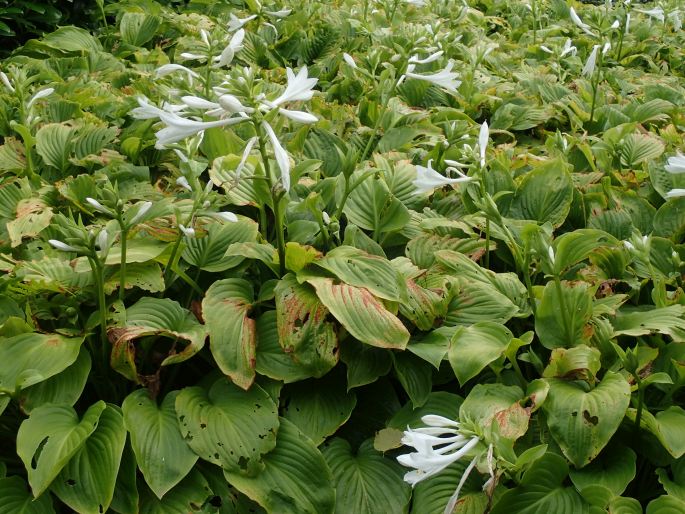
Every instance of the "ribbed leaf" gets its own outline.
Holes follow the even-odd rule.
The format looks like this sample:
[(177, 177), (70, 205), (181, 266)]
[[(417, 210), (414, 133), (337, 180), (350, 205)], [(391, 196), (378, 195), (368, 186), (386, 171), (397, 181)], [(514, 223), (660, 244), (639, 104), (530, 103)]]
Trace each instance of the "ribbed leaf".
[[(138, 514), (191, 514), (197, 512), (203, 512), (201, 508), (207, 500), (211, 499), (214, 495), (207, 481), (198, 470), (194, 469), (177, 485), (172, 489), (161, 499), (157, 498), (152, 492), (143, 486), (142, 487)], [(217, 512), (214, 510), (206, 510), (205, 512)]]
[(285, 352), (281, 345), (277, 325), (277, 316), (275, 310), (264, 312), (257, 320), (257, 338), (258, 344), (257, 353), (256, 370), (259, 374), (288, 383), (299, 381), (311, 376), (308, 371), (296, 363), (289, 354)]
[(457, 378), (462, 386), (469, 380), (477, 375), (489, 364), (501, 356), (507, 348), (514, 335), (504, 326), (498, 323), (484, 321), (465, 327), (458, 327), (452, 338), (448, 358)]
[[(465, 460), (455, 462), (437, 475), (419, 483), (415, 488), (413, 493), (411, 514), (444, 514), (447, 505), (464, 473), (465, 469), (469, 462)], [(462, 489), (454, 514), (482, 514), (485, 510), (489, 499), (482, 490), (483, 480), (475, 470), (469, 476)]]
[(211, 272), (223, 271), (239, 265), (245, 258), (226, 251), (232, 243), (257, 242), (258, 226), (253, 220), (241, 219), (240, 221), (223, 224), (215, 223), (209, 225), (207, 236), (187, 240), (187, 246), (182, 255), (183, 259), (190, 264), (200, 269)]
[[(647, 410), (644, 410), (640, 421), (640, 425), (642, 429), (652, 433), (659, 441), (666, 450), (675, 458), (679, 458), (685, 454), (685, 410), (677, 406), (672, 406), (654, 415)], [(627, 410), (626, 417), (634, 422), (636, 418), (636, 410), (631, 408)]]
[(665, 148), (663, 143), (654, 137), (643, 134), (634, 133), (627, 136), (621, 141), (620, 152), (622, 165), (633, 168), (644, 162), (655, 159), (662, 155)]
[(121, 19), (120, 26), (120, 30), (123, 41), (130, 45), (140, 47), (152, 39), (161, 24), (161, 20), (159, 17), (150, 15), (145, 13), (131, 12), (125, 12)]
[[(409, 211), (389, 190), (384, 180), (378, 176), (366, 178), (351, 194), (345, 205), (344, 212), (352, 223), (366, 230), (372, 230), (378, 234), (400, 230), (410, 221)], [(358, 180), (362, 174), (356, 173), (352, 175), (351, 181)]]
[(592, 314), (592, 291), (588, 289), (588, 284), (582, 282), (570, 287), (564, 283), (559, 286), (550, 280), (546, 285), (543, 291), (542, 299), (537, 310), (535, 321), (535, 330), (543, 346), (549, 349), (560, 347), (572, 347), (579, 344), (587, 343), (592, 334), (587, 325)]
[(77, 159), (82, 159), (89, 155), (99, 154), (102, 149), (108, 144), (113, 141), (117, 133), (116, 127), (102, 127), (88, 124), (78, 129), (78, 135), (73, 142), (73, 150)]
[(685, 306), (679, 305), (670, 305), (672, 306), (629, 312), (619, 311), (616, 317), (611, 321), (614, 331), (615, 336), (623, 335), (635, 337), (655, 333), (659, 333), (671, 336), (674, 341), (681, 342), (685, 341)]
[(36, 134), (36, 151), (42, 157), (46, 164), (54, 167), (63, 172), (69, 167), (69, 158), (73, 149), (73, 140), (75, 129), (64, 124), (48, 124), (41, 127)]
[(0, 478), (0, 514), (54, 514), (55, 512), (50, 495), (44, 495), (35, 500), (28, 489), (27, 485), (21, 477), (17, 476)]

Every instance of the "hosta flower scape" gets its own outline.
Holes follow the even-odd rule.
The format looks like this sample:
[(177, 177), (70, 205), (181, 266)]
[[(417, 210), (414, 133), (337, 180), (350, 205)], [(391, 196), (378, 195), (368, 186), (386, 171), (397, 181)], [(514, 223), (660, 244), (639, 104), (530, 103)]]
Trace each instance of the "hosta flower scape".
[(683, 1), (475, 0), (98, 0), (92, 3), (15, 0), (0, 11), (0, 290), (0, 514), (672, 514), (685, 512), (685, 40)]

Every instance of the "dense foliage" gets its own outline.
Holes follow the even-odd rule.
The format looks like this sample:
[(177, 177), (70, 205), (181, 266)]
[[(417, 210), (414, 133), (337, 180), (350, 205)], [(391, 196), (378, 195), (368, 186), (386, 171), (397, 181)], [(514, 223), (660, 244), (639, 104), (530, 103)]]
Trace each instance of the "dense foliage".
[(300, 0), (281, 5), (193, 0), (185, 3), (127, 0), (102, 6), (97, 31), (68, 25), (28, 42), (0, 64), (0, 355), (0, 514), (62, 512), (343, 514), (446, 513), (660, 514), (685, 511), (685, 295), (683, 291), (685, 216), (685, 38), (677, 1), (592, 6), (555, 0), (457, 2), (430, 0), (322, 3)]

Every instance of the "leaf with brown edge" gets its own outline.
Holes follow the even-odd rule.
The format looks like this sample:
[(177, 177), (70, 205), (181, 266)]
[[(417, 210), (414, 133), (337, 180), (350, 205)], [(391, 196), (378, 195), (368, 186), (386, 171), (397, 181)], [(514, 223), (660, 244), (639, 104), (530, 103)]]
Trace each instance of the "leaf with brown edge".
[(240, 387), (247, 390), (252, 385), (255, 376), (256, 358), (256, 330), (255, 321), (247, 316), (254, 302), (254, 295), (251, 282), (241, 279), (225, 279), (213, 283), (208, 290), (202, 304), (203, 317), (209, 334), (210, 342), (210, 350), (222, 372), (231, 378), (234, 383)]
[(351, 335), (363, 343), (379, 347), (405, 350), (410, 335), (407, 329), (397, 317), (388, 311), (378, 299), (366, 289), (345, 284), (334, 284), (333, 280), (328, 278), (311, 278), (307, 281), (314, 286), (318, 297), (334, 316)]
[(325, 321), (330, 312), (321, 302), (312, 287), (306, 284), (299, 284), (292, 274), (288, 274), (276, 285), (275, 294), (278, 332), (280, 345), (299, 367), (306, 369), (311, 376), (318, 378), (327, 373), (338, 362), (338, 350), (336, 329), (332, 321)]

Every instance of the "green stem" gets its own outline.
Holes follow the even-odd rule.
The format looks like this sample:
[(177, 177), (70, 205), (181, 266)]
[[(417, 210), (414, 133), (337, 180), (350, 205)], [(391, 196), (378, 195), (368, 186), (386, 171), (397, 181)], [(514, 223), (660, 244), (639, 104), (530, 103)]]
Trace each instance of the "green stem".
[(179, 234), (177, 239), (172, 249), (170, 257), (165, 267), (164, 272), (164, 279), (166, 283), (169, 279), (172, 269), (173, 265), (175, 259), (182, 240), (183, 236), (179, 228)]
[(120, 279), (119, 296), (119, 300), (123, 302), (125, 297), (126, 275), (127, 247), (128, 229), (124, 227), (123, 223), (120, 219), (121, 235), (121, 245), (120, 268)]
[(107, 335), (107, 308), (104, 287), (104, 268), (97, 256), (87, 256), (95, 281), (98, 307), (100, 319), (100, 331), (101, 347), (99, 352), (103, 367), (102, 370), (103, 375), (106, 376), (109, 365), (109, 341)]
[(343, 195), (341, 200), (335, 212), (335, 218), (340, 219), (342, 215), (345, 204), (351, 192), (349, 185), (349, 177), (345, 176), (345, 185)]
[(537, 40), (537, 4), (536, 0), (532, 0), (531, 3), (531, 8), (533, 19), (533, 34), (534, 44), (536, 44)]
[(260, 232), (264, 240), (268, 240), (267, 229), (267, 225), (268, 225), (267, 221), (266, 210), (261, 204), (258, 208), (259, 210), (260, 228)]
[(593, 81), (592, 85), (593, 89), (593, 93), (592, 100), (590, 118), (589, 123), (591, 124), (594, 119), (594, 114), (596, 105), (597, 95), (599, 87), (601, 69), (603, 62), (603, 56), (601, 47), (598, 51), (598, 58), (597, 67)]
[(642, 415), (644, 404), (644, 392), (645, 388), (644, 388), (641, 380), (636, 372), (635, 376), (638, 388), (638, 403), (636, 411), (635, 426), (639, 432)]

